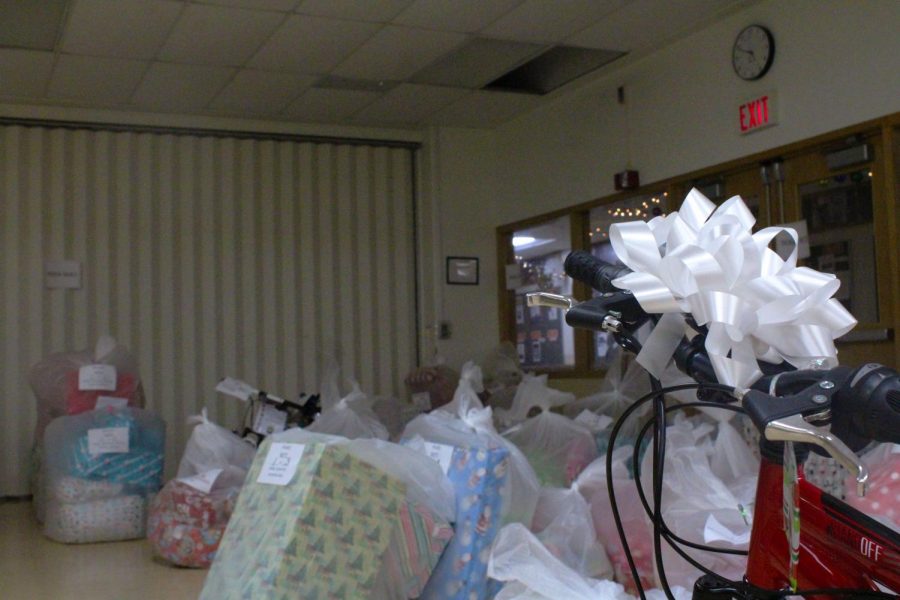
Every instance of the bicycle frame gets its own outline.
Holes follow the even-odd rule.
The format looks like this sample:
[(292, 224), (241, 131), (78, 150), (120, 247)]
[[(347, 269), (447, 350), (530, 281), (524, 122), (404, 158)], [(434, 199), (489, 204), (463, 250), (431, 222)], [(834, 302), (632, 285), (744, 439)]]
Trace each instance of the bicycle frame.
[[(900, 593), (900, 534), (826, 493), (804, 479), (800, 468), (799, 499), (801, 520), (799, 561), (797, 571), (798, 589), (845, 588)], [(764, 457), (761, 462), (748, 558), (747, 581), (757, 587), (770, 590), (788, 587), (789, 549), (784, 529), (782, 465)], [(811, 595), (807, 599), (835, 598), (835, 596)]]

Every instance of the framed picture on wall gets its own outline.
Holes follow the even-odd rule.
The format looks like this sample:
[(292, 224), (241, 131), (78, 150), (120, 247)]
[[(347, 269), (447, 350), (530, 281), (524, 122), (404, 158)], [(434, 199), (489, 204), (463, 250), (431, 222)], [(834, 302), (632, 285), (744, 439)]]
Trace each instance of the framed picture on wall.
[(479, 285), (479, 259), (476, 257), (447, 257), (446, 262), (446, 283), (454, 285)]

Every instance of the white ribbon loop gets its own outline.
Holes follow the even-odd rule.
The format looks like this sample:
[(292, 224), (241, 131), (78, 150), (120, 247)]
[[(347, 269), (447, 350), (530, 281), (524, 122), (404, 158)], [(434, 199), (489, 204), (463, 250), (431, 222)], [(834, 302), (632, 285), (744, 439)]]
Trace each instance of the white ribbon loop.
[[(609, 238), (618, 257), (634, 272), (612, 281), (617, 287), (630, 290), (648, 313), (691, 313), (698, 324), (709, 327), (705, 345), (720, 382), (746, 388), (762, 375), (757, 361), (776, 363), (784, 360), (801, 369), (816, 364), (837, 365), (835, 340), (856, 325), (856, 321), (833, 296), (841, 284), (836, 276), (797, 266), (798, 234), (793, 228), (770, 227), (752, 234), (755, 218), (739, 196), (732, 197), (718, 208), (697, 190), (693, 188), (678, 211), (646, 223), (638, 221), (611, 225)], [(649, 340), (661, 350), (648, 351), (639, 362), (659, 378), (684, 332), (675, 321), (669, 320)], [(789, 254), (783, 258), (769, 246), (780, 235), (788, 235), (793, 243)]]

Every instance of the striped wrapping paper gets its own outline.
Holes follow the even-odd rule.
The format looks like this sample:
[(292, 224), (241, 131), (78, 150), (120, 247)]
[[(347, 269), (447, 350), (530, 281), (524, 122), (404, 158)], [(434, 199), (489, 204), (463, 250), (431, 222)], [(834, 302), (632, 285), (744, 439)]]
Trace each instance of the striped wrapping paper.
[(395, 528), (385, 560), (383, 575), (388, 581), (396, 583), (390, 589), (402, 588), (405, 592), (408, 599), (419, 597), (446, 547), (453, 536), (453, 530), (450, 524), (440, 519), (428, 508), (411, 500), (401, 507), (399, 528)]

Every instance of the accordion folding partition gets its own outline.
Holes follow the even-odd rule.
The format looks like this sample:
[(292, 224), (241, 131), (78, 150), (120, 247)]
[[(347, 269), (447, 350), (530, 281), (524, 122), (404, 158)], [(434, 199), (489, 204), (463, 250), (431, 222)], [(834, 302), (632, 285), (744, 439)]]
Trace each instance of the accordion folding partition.
[[(283, 396), (316, 390), (325, 355), (332, 355), (370, 391), (393, 394), (402, 389), (402, 377), (416, 361), (415, 144), (234, 136), (196, 132), (11, 123), (0, 125), (0, 388), (0, 497), (28, 494), (28, 465), (34, 425), (34, 400), (27, 383), (28, 368), (48, 353), (91, 347), (99, 335), (111, 334), (137, 355), (149, 407), (168, 421), (167, 462), (171, 473), (188, 434), (184, 418), (208, 404), (211, 418), (235, 427), (242, 409), (237, 401), (216, 397), (213, 388), (222, 375), (233, 375)], [(83, 278), (79, 289), (44, 288), (44, 260), (79, 260)]]

